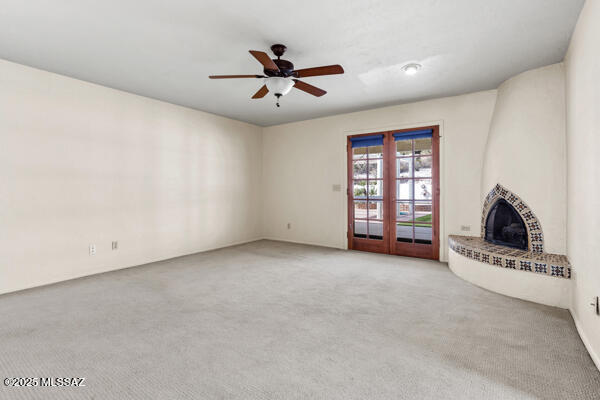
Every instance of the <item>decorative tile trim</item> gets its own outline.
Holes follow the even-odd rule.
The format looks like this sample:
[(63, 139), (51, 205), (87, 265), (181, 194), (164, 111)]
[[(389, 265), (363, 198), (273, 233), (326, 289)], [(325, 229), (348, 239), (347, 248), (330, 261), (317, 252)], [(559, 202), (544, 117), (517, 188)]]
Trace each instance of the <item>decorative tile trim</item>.
[(485, 224), (489, 211), (499, 198), (503, 198), (512, 205), (519, 214), (525, 223), (529, 240), (528, 241), (528, 251), (535, 253), (543, 253), (544, 249), (544, 240), (541, 225), (539, 221), (533, 212), (520, 197), (510, 191), (498, 183), (488, 194), (484, 201), (481, 220), (481, 238), (485, 237)]
[(495, 267), (529, 272), (552, 277), (571, 279), (571, 266), (568, 258), (564, 255), (526, 251), (515, 249), (493, 244), (486, 241), (480, 237), (475, 237), (454, 235), (450, 235), (448, 240), (449, 248), (463, 256), (489, 265)]

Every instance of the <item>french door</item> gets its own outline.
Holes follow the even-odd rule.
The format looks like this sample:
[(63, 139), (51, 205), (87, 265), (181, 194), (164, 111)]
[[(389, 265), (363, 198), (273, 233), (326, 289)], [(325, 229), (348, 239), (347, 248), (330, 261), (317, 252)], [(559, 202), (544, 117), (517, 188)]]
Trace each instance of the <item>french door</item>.
[(434, 259), (439, 259), (439, 126), (418, 128), (348, 136), (348, 245), (350, 249)]

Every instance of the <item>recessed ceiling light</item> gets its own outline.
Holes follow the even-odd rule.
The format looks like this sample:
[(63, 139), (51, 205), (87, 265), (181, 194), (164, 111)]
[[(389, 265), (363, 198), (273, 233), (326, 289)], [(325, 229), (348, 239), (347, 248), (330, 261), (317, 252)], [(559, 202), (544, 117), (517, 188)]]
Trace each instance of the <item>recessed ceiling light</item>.
[(419, 64), (415, 63), (411, 63), (406, 65), (402, 68), (406, 75), (414, 75), (420, 70), (422, 66)]

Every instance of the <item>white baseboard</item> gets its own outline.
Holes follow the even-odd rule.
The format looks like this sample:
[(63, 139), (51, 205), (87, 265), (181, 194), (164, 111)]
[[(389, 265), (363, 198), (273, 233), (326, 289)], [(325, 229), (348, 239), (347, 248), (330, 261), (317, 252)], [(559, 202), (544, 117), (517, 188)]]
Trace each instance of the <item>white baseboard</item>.
[(66, 276), (61, 276), (40, 281), (33, 281), (21, 286), (17, 286), (8, 290), (1, 291), (0, 296), (6, 294), (18, 292), (25, 290), (46, 286), (91, 276), (120, 270), (137, 267), (152, 263), (164, 261), (196, 254), (246, 244), (264, 239), (261, 237), (249, 239), (230, 243), (221, 244), (214, 246), (210, 246), (197, 249), (191, 252), (187, 252), (179, 254), (174, 254), (166, 255), (163, 257), (151, 258), (141, 263), (127, 264), (122, 266), (112, 267), (84, 271)]
[(310, 245), (314, 246), (332, 248), (344, 250), (346, 250), (346, 248), (342, 246), (341, 248), (339, 245), (329, 245), (321, 243), (317, 243), (305, 241), (290, 240), (288, 239), (269, 237), (264, 237), (261, 239), (266, 240), (284, 242), (298, 244)]
[(600, 372), (600, 355), (596, 354), (589, 341), (586, 335), (581, 327), (580, 323), (573, 312), (569, 310), (573, 319), (578, 333), (592, 360)]

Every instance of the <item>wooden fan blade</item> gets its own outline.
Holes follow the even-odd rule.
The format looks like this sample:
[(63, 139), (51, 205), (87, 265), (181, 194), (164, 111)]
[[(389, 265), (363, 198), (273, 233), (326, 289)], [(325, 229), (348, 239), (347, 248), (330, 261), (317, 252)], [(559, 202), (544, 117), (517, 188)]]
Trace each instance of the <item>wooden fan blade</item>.
[(256, 99), (263, 98), (269, 91), (266, 85), (263, 85), (252, 97), (252, 99)]
[(264, 67), (265, 68), (269, 70), (279, 71), (279, 68), (277, 66), (269, 56), (265, 53), (260, 51), (250, 50), (249, 51)]
[(264, 76), (260, 75), (212, 75), (208, 77), (211, 79), (223, 79), (242, 78), (264, 78)]
[(331, 65), (325, 66), (302, 69), (294, 71), (296, 77), (301, 78), (313, 76), (317, 76), (339, 74), (343, 74), (344, 72), (342, 66), (338, 65)]
[(294, 86), (296, 88), (318, 97), (325, 95), (327, 92), (321, 89), (301, 81), (296, 79), (293, 79), (295, 83)]

